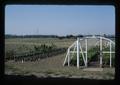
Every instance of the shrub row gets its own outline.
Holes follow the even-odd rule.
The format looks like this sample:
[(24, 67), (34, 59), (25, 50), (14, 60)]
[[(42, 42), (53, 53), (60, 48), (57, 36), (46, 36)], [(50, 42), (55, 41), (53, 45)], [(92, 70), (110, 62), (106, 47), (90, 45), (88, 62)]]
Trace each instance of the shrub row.
[(27, 55), (15, 56), (14, 55), (14, 60), (17, 61), (23, 61), (21, 60), (26, 61), (36, 61), (40, 59), (44, 59), (45, 58), (54, 56), (65, 52), (67, 50), (64, 48), (60, 48), (55, 50), (54, 50), (50, 52), (42, 53), (37, 52), (33, 53), (35, 52), (29, 54), (29, 52)]
[(45, 58), (53, 56), (66, 52), (66, 48), (58, 48), (53, 44), (48, 46), (48, 45), (43, 44), (39, 46), (34, 46), (34, 49), (32, 51), (23, 53), (16, 54), (14, 50), (7, 51), (5, 54), (5, 59), (6, 61), (9, 60), (22, 61), (20, 60), (29, 61), (33, 61)]

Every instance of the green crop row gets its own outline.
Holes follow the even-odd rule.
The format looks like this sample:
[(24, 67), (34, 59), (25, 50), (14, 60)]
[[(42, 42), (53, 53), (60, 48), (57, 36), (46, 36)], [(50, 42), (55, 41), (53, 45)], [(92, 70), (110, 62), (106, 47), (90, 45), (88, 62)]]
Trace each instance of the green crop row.
[[(96, 47), (92, 47), (92, 48), (88, 50), (88, 64), (92, 61), (99, 61), (100, 53), (100, 49), (97, 45)], [(102, 53), (103, 59), (103, 65), (109, 65), (110, 63), (110, 53)], [(72, 54), (70, 54), (74, 57), (72, 58), (70, 63), (72, 64), (70, 65), (76, 65), (77, 63), (77, 55), (76, 53)], [(114, 67), (115, 63), (115, 55), (113, 52), (112, 57), (112, 64)], [(80, 52), (80, 65), (84, 65), (83, 58), (82, 59), (82, 55)], [(103, 48), (103, 51), (105, 51), (109, 49), (109, 47), (105, 48)], [(84, 55), (85, 55), (85, 54), (84, 53)]]
[(16, 54), (14, 51), (14, 50), (7, 51), (5, 54), (5, 60), (17, 60), (15, 61), (22, 60), (35, 60), (33, 59), (37, 60), (36, 59), (38, 60), (40, 58), (46, 58), (47, 57), (56, 55), (62, 53), (66, 51), (66, 48), (58, 48), (53, 44), (49, 46), (44, 44), (43, 44), (39, 46), (34, 46), (34, 50), (33, 50), (29, 52), (20, 53)]

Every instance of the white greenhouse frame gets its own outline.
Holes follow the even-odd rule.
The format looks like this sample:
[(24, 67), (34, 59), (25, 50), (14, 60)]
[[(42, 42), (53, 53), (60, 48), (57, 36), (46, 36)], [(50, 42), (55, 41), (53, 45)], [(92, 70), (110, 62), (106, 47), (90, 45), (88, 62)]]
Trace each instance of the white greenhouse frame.
[[(77, 40), (68, 48), (66, 56), (64, 61), (63, 66), (65, 66), (66, 62), (68, 66), (70, 66), (70, 62), (73, 57), (74, 56), (70, 56), (74, 53), (77, 53), (77, 63), (76, 61), (77, 65), (77, 69), (78, 68), (81, 66), (79, 65), (80, 59), (78, 58), (82, 57), (84, 62), (85, 67), (89, 66), (88, 65), (88, 43), (91, 43), (87, 41), (89, 40), (87, 39), (98, 39), (98, 42), (94, 45), (99, 44), (100, 48), (100, 67), (102, 67), (102, 57), (104, 56), (101, 56), (101, 53), (109, 53), (110, 55), (110, 61), (109, 59), (110, 63), (110, 67), (112, 67), (112, 53), (116, 53), (113, 51), (112, 50), (112, 44), (115, 45), (115, 42), (107, 38), (100, 36), (94, 36), (90, 37), (86, 37), (79, 39), (81, 38), (77, 38)], [(106, 40), (107, 42), (107, 46), (111, 47), (110, 48), (109, 51), (103, 51), (102, 48), (103, 50), (102, 40)], [(83, 41), (84, 39), (85, 45), (85, 51), (83, 51), (80, 41)], [(80, 56), (80, 52), (81, 54), (83, 56)], [(73, 50), (70, 49), (73, 48)]]

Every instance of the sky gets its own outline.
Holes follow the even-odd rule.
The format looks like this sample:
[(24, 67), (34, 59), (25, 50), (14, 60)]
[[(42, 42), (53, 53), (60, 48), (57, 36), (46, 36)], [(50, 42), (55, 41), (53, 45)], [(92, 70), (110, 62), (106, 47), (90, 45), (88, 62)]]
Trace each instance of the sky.
[(107, 5), (97, 5), (99, 6), (93, 5), (7, 5), (5, 8), (5, 34), (25, 35), (39, 34), (40, 35), (58, 35), (60, 36), (72, 34), (72, 35), (85, 34), (115, 34), (115, 9), (113, 6)]

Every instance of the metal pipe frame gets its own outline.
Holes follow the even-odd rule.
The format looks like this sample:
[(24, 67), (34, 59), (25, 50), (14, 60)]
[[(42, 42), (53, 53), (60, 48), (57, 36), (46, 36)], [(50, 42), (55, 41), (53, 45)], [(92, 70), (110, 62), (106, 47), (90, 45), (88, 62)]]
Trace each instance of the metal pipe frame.
[[(82, 54), (83, 62), (84, 60), (85, 67), (87, 67), (87, 62), (88, 64), (87, 60), (88, 62), (87, 58), (88, 60), (88, 51), (87, 53), (88, 47), (87, 48), (88, 44), (88, 39), (96, 39), (100, 40), (96, 42), (98, 43), (94, 44), (97, 45), (99, 42), (100, 48), (100, 67), (102, 67), (102, 56), (103, 58), (102, 54), (106, 53), (110, 54), (110, 67), (112, 67), (112, 54), (116, 52), (112, 51), (112, 44), (115, 45), (115, 42), (107, 38), (103, 37), (99, 36), (101, 37), (92, 36), (94, 37), (85, 37), (81, 39), (77, 38), (77, 41), (76, 41), (68, 48), (66, 56), (63, 64), (64, 67), (67, 61), (67, 65), (70, 66), (70, 62), (73, 57), (74, 56), (69, 54), (72, 54), (77, 53), (77, 57), (76, 55), (77, 59), (77, 68), (81, 67), (80, 66), (79, 63), (81, 62), (79, 61), (81, 56), (79, 55)], [(106, 41), (110, 43), (109, 44), (110, 50), (108, 51), (103, 51), (103, 46), (102, 41), (104, 40), (108, 40)], [(82, 41), (85, 40), (85, 50), (83, 51), (80, 41)], [(70, 49), (73, 48), (73, 51)]]

